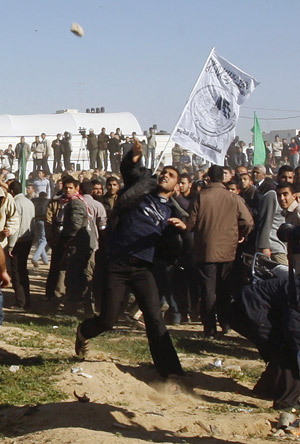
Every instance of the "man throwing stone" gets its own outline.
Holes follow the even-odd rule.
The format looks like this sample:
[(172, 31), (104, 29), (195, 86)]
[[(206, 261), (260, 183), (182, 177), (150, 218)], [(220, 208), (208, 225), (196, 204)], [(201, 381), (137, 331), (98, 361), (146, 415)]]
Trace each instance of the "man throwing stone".
[(151, 270), (156, 247), (166, 238), (174, 244), (176, 236), (181, 230), (185, 230), (186, 226), (179, 218), (175, 217), (175, 210), (169, 200), (176, 184), (180, 183), (180, 176), (177, 170), (172, 166), (164, 168), (157, 183), (156, 178), (151, 177), (151, 172), (139, 164), (142, 156), (142, 145), (136, 140), (133, 148), (123, 160), (121, 166), (125, 187), (115, 206), (111, 219), (114, 227), (109, 234), (106, 296), (103, 302), (100, 316), (85, 320), (78, 328), (75, 347), (76, 354), (84, 356), (88, 350), (88, 340), (112, 328), (117, 320), (121, 305), (127, 286), (130, 286), (135, 295), (138, 304), (143, 313), (149, 345), (155, 367), (162, 378), (173, 374), (182, 375), (183, 371), (162, 317), (158, 293), (154, 278)]

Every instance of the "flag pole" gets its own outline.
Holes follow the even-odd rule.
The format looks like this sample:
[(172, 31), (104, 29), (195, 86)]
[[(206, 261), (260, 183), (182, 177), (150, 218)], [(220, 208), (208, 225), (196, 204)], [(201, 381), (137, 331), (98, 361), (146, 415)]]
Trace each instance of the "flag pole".
[(158, 160), (158, 162), (153, 173), (154, 174), (155, 174), (160, 164), (162, 158), (166, 150), (167, 146), (172, 138), (174, 134), (176, 128), (183, 115), (185, 112), (190, 100), (194, 93), (197, 85), (205, 70), (209, 60), (211, 56), (215, 50), (215, 47), (213, 47), (210, 52), (204, 65), (199, 75), (191, 93), (190, 94), (188, 99), (179, 117), (175, 126), (167, 141), (163, 150)]

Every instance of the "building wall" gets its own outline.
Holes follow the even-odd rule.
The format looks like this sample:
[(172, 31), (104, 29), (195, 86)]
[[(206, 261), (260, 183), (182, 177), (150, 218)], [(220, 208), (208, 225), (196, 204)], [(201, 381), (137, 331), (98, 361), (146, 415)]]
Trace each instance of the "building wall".
[(290, 139), (298, 134), (299, 129), (287, 129), (285, 130), (275, 130), (268, 133), (263, 133), (263, 137), (265, 141), (270, 142), (268, 143), (275, 141), (275, 137), (277, 134), (280, 138), (281, 139), (287, 139), (287, 142), (290, 143)]

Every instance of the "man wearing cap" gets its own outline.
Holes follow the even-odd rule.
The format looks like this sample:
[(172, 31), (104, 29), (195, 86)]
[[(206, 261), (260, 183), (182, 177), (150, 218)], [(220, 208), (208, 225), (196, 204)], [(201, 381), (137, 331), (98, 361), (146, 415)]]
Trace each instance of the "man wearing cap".
[(101, 161), (98, 155), (98, 144), (97, 137), (95, 133), (93, 128), (89, 129), (89, 134), (87, 134), (87, 149), (89, 153), (90, 161), (90, 169), (94, 169), (96, 168), (96, 164), (97, 162), (97, 167), (100, 167), (99, 162), (101, 163)]
[(4, 188), (8, 189), (9, 184), (13, 181), (16, 180), (15, 174), (11, 173), (8, 173), (5, 178), (5, 181), (6, 187)]

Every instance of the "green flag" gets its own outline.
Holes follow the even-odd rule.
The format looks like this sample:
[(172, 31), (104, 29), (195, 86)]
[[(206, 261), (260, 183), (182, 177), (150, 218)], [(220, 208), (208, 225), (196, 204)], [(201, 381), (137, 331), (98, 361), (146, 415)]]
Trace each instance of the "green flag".
[(255, 112), (254, 113), (254, 126), (251, 131), (254, 133), (254, 165), (260, 164), (264, 165), (266, 160), (266, 150), (265, 145), (260, 127), (258, 119)]

